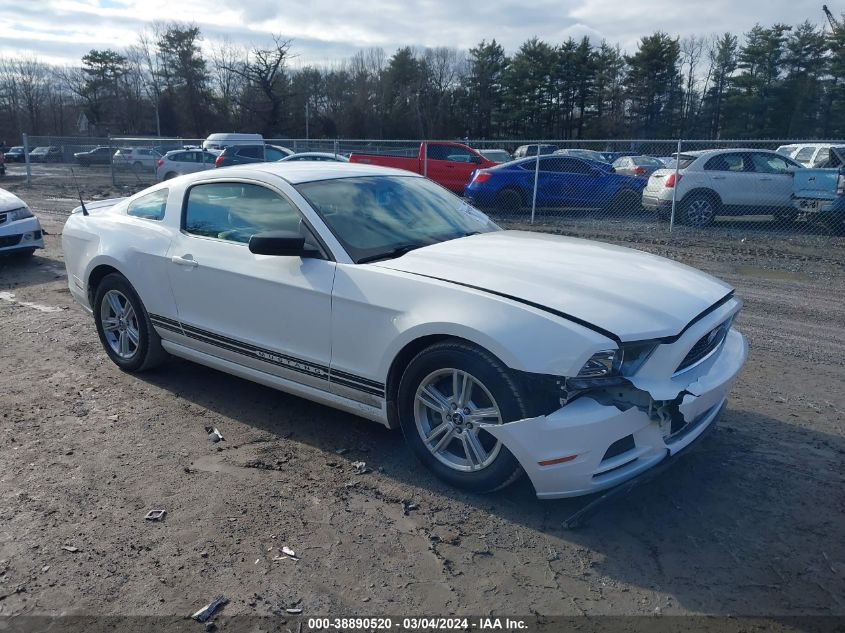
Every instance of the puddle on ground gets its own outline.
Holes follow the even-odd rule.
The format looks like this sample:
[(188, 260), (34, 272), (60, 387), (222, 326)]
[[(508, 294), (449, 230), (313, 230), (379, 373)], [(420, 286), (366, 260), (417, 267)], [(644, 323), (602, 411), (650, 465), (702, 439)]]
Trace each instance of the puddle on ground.
[(737, 266), (733, 269), (736, 273), (746, 276), (770, 279), (775, 280), (810, 280), (807, 275), (800, 273), (775, 269), (769, 269), (753, 266)]
[(221, 456), (217, 455), (205, 455), (194, 460), (190, 467), (198, 471), (213, 473), (243, 474), (244, 468), (239, 466), (233, 465), (225, 462)]

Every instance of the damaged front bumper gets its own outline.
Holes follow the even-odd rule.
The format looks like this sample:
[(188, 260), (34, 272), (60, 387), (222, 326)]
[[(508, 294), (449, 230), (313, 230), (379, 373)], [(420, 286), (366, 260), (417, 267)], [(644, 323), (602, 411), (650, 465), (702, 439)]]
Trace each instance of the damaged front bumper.
[(498, 425), (485, 425), (485, 429), (501, 441), (516, 457), (533, 483), (538, 497), (551, 499), (591, 494), (620, 484), (654, 467), (691, 444), (714, 423), (724, 407), (730, 390), (747, 356), (748, 348), (744, 335), (731, 328), (717, 354), (699, 371), (687, 377), (689, 382), (665, 381), (659, 387), (653, 379), (630, 380), (635, 389), (648, 402), (628, 405), (608, 402), (608, 396), (618, 398), (624, 394), (583, 395), (549, 414)]

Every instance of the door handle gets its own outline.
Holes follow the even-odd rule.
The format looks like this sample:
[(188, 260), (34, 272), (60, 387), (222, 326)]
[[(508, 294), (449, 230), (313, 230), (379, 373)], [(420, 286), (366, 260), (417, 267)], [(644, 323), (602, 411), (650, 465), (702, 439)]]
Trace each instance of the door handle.
[(198, 266), (198, 263), (189, 255), (185, 256), (187, 257), (172, 256), (171, 261), (175, 264), (191, 268), (194, 268)]
[(761, 181), (770, 181), (773, 179), (770, 177), (761, 177)]
[(712, 176), (713, 180), (723, 180), (727, 177), (723, 176)]

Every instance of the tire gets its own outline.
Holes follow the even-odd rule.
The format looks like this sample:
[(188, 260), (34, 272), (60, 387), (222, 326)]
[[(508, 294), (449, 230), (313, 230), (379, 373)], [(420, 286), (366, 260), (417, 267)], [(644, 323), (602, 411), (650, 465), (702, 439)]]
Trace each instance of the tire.
[[(104, 277), (96, 289), (93, 306), (96, 328), (102, 345), (110, 359), (121, 369), (131, 373), (143, 371), (157, 366), (167, 358), (167, 354), (161, 345), (161, 339), (153, 327), (143, 303), (126, 278), (117, 273), (112, 273)], [(114, 323), (105, 324), (109, 331), (104, 328), (104, 321), (108, 318)], [(131, 315), (125, 311), (127, 305), (131, 306)], [(123, 309), (122, 315), (117, 308)], [(134, 341), (131, 331), (135, 332)]]
[(496, 195), (495, 200), (495, 206), (498, 210), (506, 212), (513, 211), (518, 211), (523, 207), (522, 196), (518, 190), (510, 188), (499, 191)]
[(612, 216), (626, 216), (634, 213), (638, 213), (642, 208), (641, 196), (636, 192), (632, 190), (623, 190), (616, 193), (604, 209)]
[[(477, 493), (487, 493), (502, 489), (518, 479), (523, 471), (516, 459), (504, 445), (478, 426), (478, 422), (503, 423), (527, 417), (524, 393), (505, 366), (488, 352), (461, 341), (446, 341), (429, 346), (412, 359), (401, 378), (398, 395), (398, 409), (400, 424), (406, 441), (419, 460), (439, 478), (455, 487)], [(463, 403), (455, 402), (454, 381), (456, 375), (460, 384), (472, 385), (468, 397)]]
[(168, 172), (164, 177), (163, 181), (164, 180), (169, 180), (177, 176), (178, 175), (174, 172)]
[(706, 227), (712, 224), (719, 210), (717, 201), (714, 195), (703, 192), (690, 194), (683, 202), (681, 206), (682, 213), (681, 218), (683, 223), (689, 226), (700, 228)]

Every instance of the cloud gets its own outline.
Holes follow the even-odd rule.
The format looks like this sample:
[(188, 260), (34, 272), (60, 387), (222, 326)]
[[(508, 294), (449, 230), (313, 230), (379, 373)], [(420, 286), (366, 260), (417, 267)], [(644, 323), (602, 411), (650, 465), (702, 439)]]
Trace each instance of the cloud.
[(208, 40), (225, 37), (244, 45), (269, 43), (272, 33), (292, 40), (297, 64), (337, 62), (363, 48), (381, 47), (390, 52), (401, 46), (449, 46), (466, 49), (485, 39), (497, 39), (510, 53), (533, 35), (552, 43), (587, 36), (595, 43), (605, 39), (632, 52), (641, 37), (660, 29), (674, 35), (706, 34), (730, 31), (739, 34), (751, 28), (756, 22), (796, 24), (806, 19), (819, 24), (824, 20), (819, 7), (806, 8), (809, 13), (798, 11), (793, 0), (708, 0), (704, 1), (650, 0), (646, 3), (627, 0), (492, 0), (472, 5), (452, 0), (367, 0), (366, 4), (326, 0), (281, 3), (277, 0), (147, 0), (42, 0), (38, 1), (0, 0), (0, 55), (13, 55), (27, 49), (47, 60), (77, 63), (81, 54), (93, 47), (122, 48), (135, 42), (139, 31), (157, 21), (173, 20), (197, 23)]

